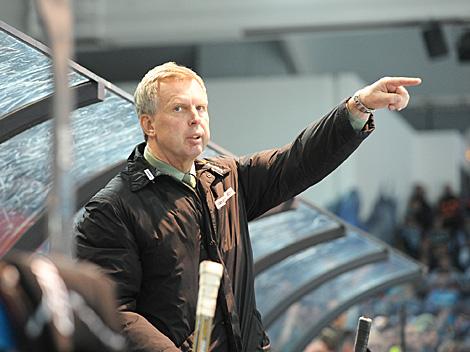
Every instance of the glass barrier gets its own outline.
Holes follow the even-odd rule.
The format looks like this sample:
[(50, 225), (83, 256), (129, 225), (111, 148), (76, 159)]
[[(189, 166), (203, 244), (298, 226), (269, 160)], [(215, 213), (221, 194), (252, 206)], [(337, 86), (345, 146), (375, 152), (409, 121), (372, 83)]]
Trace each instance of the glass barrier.
[(348, 302), (369, 292), (373, 293), (373, 288), (384, 287), (389, 282), (392, 286), (402, 277), (406, 277), (419, 269), (416, 265), (404, 257), (391, 253), (389, 260), (369, 264), (341, 275), (329, 281), (310, 293), (294, 304), (267, 330), (274, 347), (273, 351), (280, 351), (284, 352), (293, 351), (296, 345), (300, 343), (309, 332), (311, 328), (319, 325), (329, 313)]
[[(53, 93), (54, 87), (53, 76), (51, 70), (52, 63), (50, 58), (36, 49), (26, 44), (5, 32), (0, 29), (0, 120), (7, 114), (23, 106), (39, 100)], [(69, 73), (69, 83), (71, 87), (82, 83), (88, 81), (88, 78), (73, 71)]]
[[(11, 138), (0, 145), (0, 156), (3, 166), (0, 170), (0, 254), (5, 246), (9, 247), (11, 241), (16, 241), (17, 237), (33, 224), (44, 209), (46, 197), (51, 185), (51, 162), (52, 148), (51, 144), (52, 122), (49, 120), (31, 128)], [(109, 91), (104, 101), (78, 109), (72, 113), (72, 124), (75, 147), (73, 174), (78, 185), (82, 184), (91, 179), (98, 173), (118, 162), (127, 158), (135, 144), (144, 139), (134, 111), (134, 107), (132, 103)]]
[(340, 224), (317, 210), (301, 202), (298, 208), (262, 218), (249, 223), (249, 227), (254, 257), (255, 261), (260, 259), (298, 241), (332, 229), (339, 228)]
[(308, 283), (338, 267), (349, 263), (367, 255), (383, 251), (384, 247), (375, 242), (368, 240), (354, 232), (350, 231), (345, 236), (328, 242), (322, 243), (291, 256), (271, 267), (257, 276), (255, 282), (255, 288), (258, 304), (258, 308), (263, 315), (267, 314), (300, 288)]

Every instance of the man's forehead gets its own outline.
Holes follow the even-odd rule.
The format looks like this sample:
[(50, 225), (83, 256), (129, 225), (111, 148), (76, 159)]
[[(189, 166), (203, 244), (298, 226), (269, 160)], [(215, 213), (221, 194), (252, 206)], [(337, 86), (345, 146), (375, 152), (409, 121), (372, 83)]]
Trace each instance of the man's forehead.
[(180, 98), (199, 97), (207, 100), (207, 96), (206, 93), (197, 80), (189, 78), (185, 79), (177, 78), (167, 78), (159, 83), (159, 97), (174, 100), (172, 99)]
[(189, 85), (193, 86), (197, 86), (201, 88), (203, 90), (205, 90), (201, 85), (199, 81), (194, 78), (190, 77), (185, 77), (169, 76), (171, 77), (166, 77), (162, 79), (158, 82), (158, 87), (159, 89), (163, 89), (171, 87), (185, 87)]

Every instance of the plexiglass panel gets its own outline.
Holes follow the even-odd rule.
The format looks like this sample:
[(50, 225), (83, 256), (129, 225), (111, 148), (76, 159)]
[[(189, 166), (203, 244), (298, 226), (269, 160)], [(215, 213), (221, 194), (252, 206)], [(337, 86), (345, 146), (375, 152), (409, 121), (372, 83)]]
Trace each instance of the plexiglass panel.
[(382, 251), (384, 247), (361, 236), (354, 232), (348, 232), (346, 236), (324, 243), (322, 243), (291, 256), (279, 263), (271, 267), (256, 277), (255, 286), (258, 308), (263, 315), (267, 314), (280, 303), (301, 287), (341, 265), (344, 265), (365, 256)]
[[(51, 179), (51, 121), (46, 121), (8, 140), (0, 145), (0, 159), (3, 163), (0, 172), (0, 249), (6, 247), (35, 222), (44, 205)], [(72, 114), (72, 123), (75, 146), (75, 159), (73, 173), (78, 185), (82, 184), (104, 169), (127, 158), (136, 143), (143, 141), (143, 136), (134, 111), (134, 107), (132, 103), (112, 93), (107, 93), (104, 102), (97, 103), (77, 110)]]
[(308, 206), (301, 202), (298, 208), (269, 216), (250, 222), (249, 227), (255, 261), (307, 237), (329, 230), (341, 227), (338, 223), (327, 216)]
[[(2, 119), (6, 114), (15, 110), (20, 107), (38, 100), (52, 94), (54, 89), (53, 82), (53, 76), (51, 70), (52, 60), (36, 49), (22, 42), (1, 30), (0, 31), (0, 119)], [(69, 75), (69, 83), (72, 87), (88, 80), (86, 77), (75, 72), (71, 71)]]
[(392, 282), (413, 273), (417, 273), (419, 269), (417, 265), (398, 255), (391, 253), (389, 260), (366, 265), (359, 268), (343, 274), (319, 287), (290, 307), (283, 316), (276, 321), (268, 330), (274, 351), (284, 352), (293, 351), (294, 346), (298, 344), (309, 330), (323, 320), (328, 313), (337, 308), (346, 302), (388, 282)]

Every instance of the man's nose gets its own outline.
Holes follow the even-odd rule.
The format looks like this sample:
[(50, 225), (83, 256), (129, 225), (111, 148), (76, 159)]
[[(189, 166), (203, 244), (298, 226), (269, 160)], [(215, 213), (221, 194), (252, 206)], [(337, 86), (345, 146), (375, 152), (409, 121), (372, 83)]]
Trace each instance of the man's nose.
[(201, 118), (198, 111), (197, 111), (196, 107), (192, 107), (190, 111), (190, 125), (200, 124)]

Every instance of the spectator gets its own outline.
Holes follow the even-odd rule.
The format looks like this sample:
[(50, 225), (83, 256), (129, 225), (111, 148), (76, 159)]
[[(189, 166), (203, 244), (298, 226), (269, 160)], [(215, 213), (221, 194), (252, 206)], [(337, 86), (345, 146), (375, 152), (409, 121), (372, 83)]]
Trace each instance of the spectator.
[(443, 190), (443, 192), (438, 202), (438, 214), (442, 220), (442, 224), (444, 228), (448, 229), (452, 232), (450, 233), (454, 233), (463, 227), (463, 216), (462, 209), (459, 198), (455, 195), (450, 185), (446, 185)]
[(431, 206), (429, 205), (424, 187), (419, 184), (415, 185), (412, 193), (408, 201), (406, 213), (407, 218), (409, 218), (415, 223), (419, 226), (422, 231), (426, 232), (430, 230), (432, 226), (433, 222), (433, 214)]

